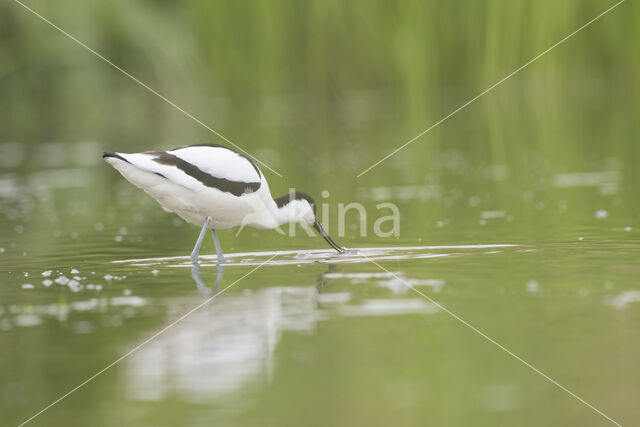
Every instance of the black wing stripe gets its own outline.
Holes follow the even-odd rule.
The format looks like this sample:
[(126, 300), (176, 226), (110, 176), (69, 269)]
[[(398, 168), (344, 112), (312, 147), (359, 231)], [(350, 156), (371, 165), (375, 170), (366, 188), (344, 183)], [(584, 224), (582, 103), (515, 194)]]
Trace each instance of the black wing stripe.
[(245, 182), (233, 181), (223, 178), (219, 178), (211, 175), (203, 171), (194, 165), (172, 154), (165, 152), (148, 152), (148, 154), (153, 154), (157, 156), (153, 160), (158, 163), (163, 165), (174, 166), (181, 170), (188, 175), (199, 181), (208, 187), (215, 188), (221, 191), (230, 193), (237, 197), (247, 193), (252, 193), (258, 190), (261, 186), (261, 182)]

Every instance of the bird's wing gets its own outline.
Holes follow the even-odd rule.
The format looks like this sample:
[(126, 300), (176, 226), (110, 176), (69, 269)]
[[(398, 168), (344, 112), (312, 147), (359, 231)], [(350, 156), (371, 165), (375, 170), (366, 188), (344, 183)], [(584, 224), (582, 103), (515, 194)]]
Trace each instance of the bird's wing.
[[(260, 180), (247, 182), (229, 179), (224, 177), (208, 164), (212, 158), (211, 153), (207, 157), (203, 156), (196, 159), (194, 152), (190, 152), (188, 157), (181, 153), (184, 149), (179, 149), (166, 152), (162, 151), (152, 151), (132, 154), (116, 153), (109, 153), (109, 157), (124, 161), (138, 169), (158, 175), (174, 183), (196, 192), (209, 188), (232, 194), (236, 196), (257, 191), (261, 184)], [(218, 160), (213, 164), (219, 164)]]
[(204, 172), (213, 176), (239, 182), (260, 182), (262, 177), (261, 173), (257, 166), (248, 158), (233, 150), (223, 146), (211, 144), (202, 144), (198, 145), (191, 145), (167, 151), (171, 153), (195, 166)]

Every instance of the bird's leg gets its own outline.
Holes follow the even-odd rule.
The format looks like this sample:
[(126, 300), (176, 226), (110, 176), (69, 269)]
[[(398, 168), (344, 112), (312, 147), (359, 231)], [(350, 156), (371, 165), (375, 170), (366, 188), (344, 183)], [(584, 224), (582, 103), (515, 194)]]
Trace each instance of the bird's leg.
[(211, 228), (213, 229), (211, 229), (217, 254), (218, 262), (220, 264), (221, 264), (227, 261), (226, 260), (222, 252), (218, 239), (215, 229)]
[(192, 265), (196, 263), (198, 259), (200, 247), (201, 247), (207, 229), (210, 222), (211, 218), (207, 216), (204, 223), (203, 227), (199, 235), (198, 239), (194, 248), (191, 254), (191, 259)]

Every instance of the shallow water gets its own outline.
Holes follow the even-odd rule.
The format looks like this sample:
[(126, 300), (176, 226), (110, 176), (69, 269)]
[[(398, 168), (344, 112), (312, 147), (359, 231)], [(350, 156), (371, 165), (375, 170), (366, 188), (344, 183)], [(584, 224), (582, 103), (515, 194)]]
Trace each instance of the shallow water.
[[(329, 249), (320, 237), (284, 236), (273, 231), (225, 230), (218, 232), (229, 262), (217, 269), (212, 241), (205, 241), (199, 266), (193, 268), (187, 256), (199, 231), (167, 213), (100, 162), (98, 156), (87, 164), (39, 164), (37, 172), (9, 171), (0, 178), (1, 271), (0, 302), (0, 398), (7, 425), (17, 425), (101, 371), (99, 375), (30, 422), (34, 425), (257, 425), (354, 425), (422, 424), (423, 419), (437, 425), (607, 424), (607, 419), (532, 369), (536, 369), (623, 425), (637, 420), (640, 344), (640, 244), (633, 195), (617, 171), (557, 175), (545, 194), (536, 191), (519, 200), (492, 201), (491, 195), (439, 185), (354, 187), (352, 197), (375, 213), (375, 203), (391, 199), (402, 211), (401, 237), (362, 237), (355, 217), (348, 218), (345, 236), (336, 236), (335, 198), (326, 199), (330, 210), (329, 232), (350, 251), (340, 255)], [(63, 150), (97, 151), (94, 144), (68, 144)]]
[[(156, 257), (172, 244), (155, 240), (164, 228), (145, 225), (129, 231), (113, 226), (76, 228), (77, 238), (69, 232), (52, 237), (50, 246), (40, 247), (14, 230), (2, 251), (4, 274), (0, 303), (2, 398), (8, 425), (16, 425), (121, 357), (125, 358), (31, 422), (35, 425), (207, 425), (212, 423), (248, 425), (352, 424), (412, 424), (427, 419), (437, 425), (474, 425), (567, 423), (606, 424), (602, 417), (469, 328), (470, 324), (599, 409), (624, 421), (635, 420), (640, 349), (640, 297), (637, 231), (603, 225), (580, 230), (575, 239), (494, 243), (500, 227), (482, 229), (490, 243), (411, 245), (401, 239), (392, 246), (356, 247), (357, 239), (343, 241), (351, 250), (340, 256), (327, 249), (227, 252), (228, 264), (219, 270), (206, 243), (199, 268), (192, 268), (186, 256)], [(181, 226), (179, 232), (195, 239), (196, 228)], [(173, 252), (188, 254), (190, 238)], [(232, 232), (221, 234), (222, 242), (233, 242)], [(289, 245), (315, 243), (304, 237)], [(5, 229), (16, 223), (5, 219)], [(25, 228), (38, 226), (32, 219)]]

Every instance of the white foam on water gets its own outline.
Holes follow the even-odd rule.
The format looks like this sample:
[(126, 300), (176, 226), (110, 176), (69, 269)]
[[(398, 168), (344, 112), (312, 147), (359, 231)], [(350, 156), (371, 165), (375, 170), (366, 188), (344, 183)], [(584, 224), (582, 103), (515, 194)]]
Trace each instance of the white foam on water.
[(53, 281), (61, 285), (65, 285), (70, 282), (68, 281), (71, 279), (69, 279), (65, 276), (60, 276)]

